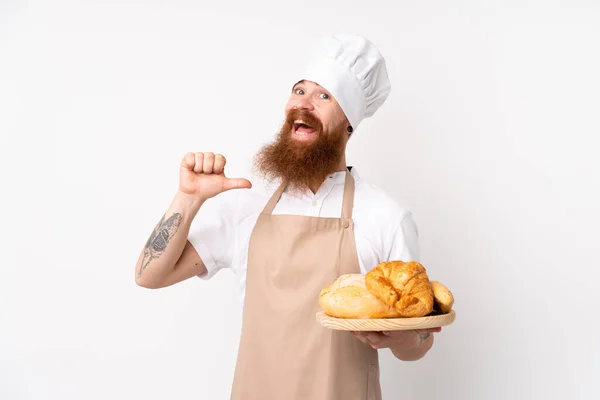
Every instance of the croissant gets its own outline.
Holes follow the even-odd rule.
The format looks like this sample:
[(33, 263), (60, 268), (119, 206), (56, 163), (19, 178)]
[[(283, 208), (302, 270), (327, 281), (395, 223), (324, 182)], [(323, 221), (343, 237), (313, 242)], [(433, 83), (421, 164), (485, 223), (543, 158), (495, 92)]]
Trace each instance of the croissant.
[(434, 294), (425, 269), (420, 263), (413, 261), (409, 262), (395, 261), (390, 261), (381, 263), (366, 274), (365, 279), (365, 283), (368, 290), (387, 305), (396, 309), (401, 317), (419, 317), (428, 315), (432, 312), (434, 303)]

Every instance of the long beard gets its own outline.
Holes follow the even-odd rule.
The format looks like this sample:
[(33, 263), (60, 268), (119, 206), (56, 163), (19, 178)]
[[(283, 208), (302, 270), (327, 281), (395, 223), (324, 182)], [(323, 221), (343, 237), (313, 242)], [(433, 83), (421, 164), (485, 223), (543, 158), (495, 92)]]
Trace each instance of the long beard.
[[(344, 154), (345, 147), (344, 138), (345, 132), (343, 128), (333, 131), (324, 133), (321, 122), (310, 113), (294, 109), (288, 114), (284, 123), (274, 142), (264, 146), (257, 153), (254, 160), (254, 168), (269, 182), (280, 178), (291, 189), (305, 190), (315, 185), (319, 187), (329, 175), (337, 170)], [(296, 119), (301, 119), (316, 130), (316, 138), (308, 142), (293, 139), (292, 134)]]

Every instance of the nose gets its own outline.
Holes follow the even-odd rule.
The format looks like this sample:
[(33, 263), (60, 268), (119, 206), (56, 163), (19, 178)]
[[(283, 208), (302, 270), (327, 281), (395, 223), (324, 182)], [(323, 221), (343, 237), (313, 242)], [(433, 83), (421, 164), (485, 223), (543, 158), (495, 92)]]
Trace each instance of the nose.
[(308, 97), (309, 96), (303, 96), (298, 98), (292, 108), (302, 110), (306, 110), (310, 111), (314, 110), (314, 106)]

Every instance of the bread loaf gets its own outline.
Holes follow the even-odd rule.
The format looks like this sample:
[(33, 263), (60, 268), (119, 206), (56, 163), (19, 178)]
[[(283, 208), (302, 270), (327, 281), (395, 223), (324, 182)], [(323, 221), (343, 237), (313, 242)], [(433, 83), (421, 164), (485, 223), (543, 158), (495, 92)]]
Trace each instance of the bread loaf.
[(320, 292), (319, 299), (319, 303), (323, 311), (328, 315), (339, 318), (385, 318), (400, 317), (400, 313), (394, 308), (387, 305), (367, 290), (364, 274), (345, 274), (336, 279), (331, 285), (326, 287)]
[(434, 293), (434, 309), (442, 313), (447, 313), (451, 310), (454, 303), (454, 299), (452, 294), (450, 290), (444, 285), (437, 281), (430, 281), (431, 286)]

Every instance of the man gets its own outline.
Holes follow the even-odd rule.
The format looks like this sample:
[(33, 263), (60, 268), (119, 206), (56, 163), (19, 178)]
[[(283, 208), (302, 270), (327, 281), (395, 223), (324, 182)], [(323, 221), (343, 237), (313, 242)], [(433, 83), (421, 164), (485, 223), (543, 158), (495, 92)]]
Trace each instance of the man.
[[(224, 267), (232, 268), (239, 279), (243, 310), (242, 332), (231, 397), (235, 400), (335, 400), (381, 399), (377, 349), (388, 348), (401, 360), (416, 360), (424, 356), (434, 342), (430, 333), (441, 330), (352, 333), (325, 329), (316, 322), (319, 291), (344, 273), (365, 273), (382, 261), (418, 259), (417, 232), (410, 213), (377, 188), (361, 179), (355, 169), (346, 166), (345, 151), (349, 139), (364, 118), (372, 116), (388, 97), (390, 86), (384, 60), (375, 46), (362, 36), (338, 35), (323, 40), (307, 69), (294, 86), (286, 108), (285, 122), (275, 141), (259, 150), (255, 160), (256, 170), (275, 186), (265, 191), (256, 190), (248, 180), (227, 178), (224, 173), (225, 157), (211, 153), (187, 153), (181, 164), (179, 190), (169, 209), (148, 240), (136, 267), (136, 280), (139, 285), (150, 288), (165, 287), (194, 276), (208, 279)], [(206, 202), (218, 202), (220, 211), (200, 213)]]

